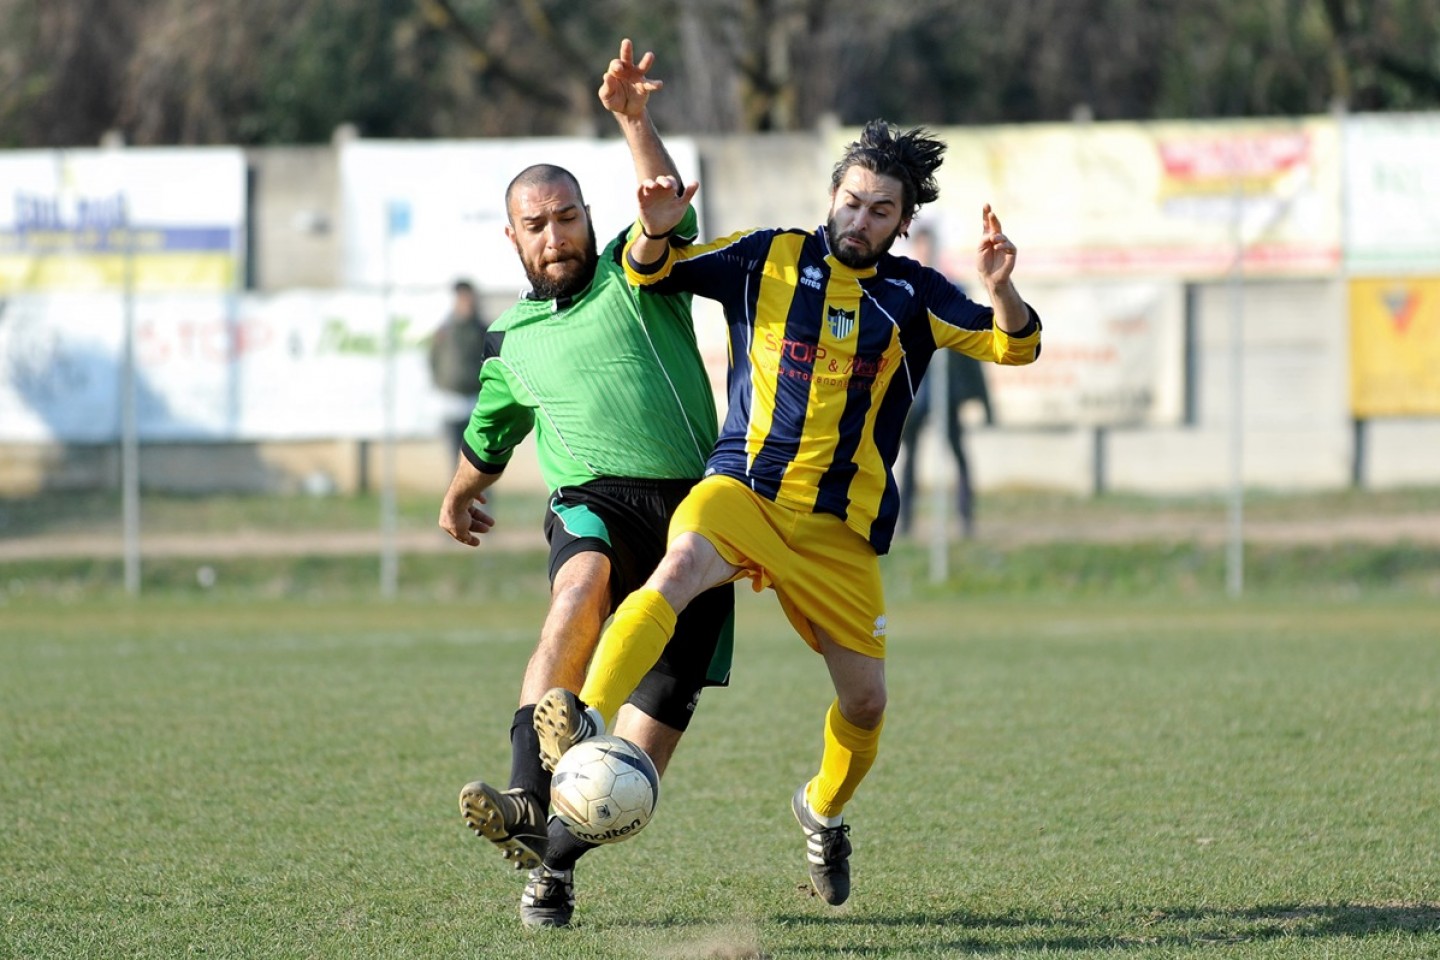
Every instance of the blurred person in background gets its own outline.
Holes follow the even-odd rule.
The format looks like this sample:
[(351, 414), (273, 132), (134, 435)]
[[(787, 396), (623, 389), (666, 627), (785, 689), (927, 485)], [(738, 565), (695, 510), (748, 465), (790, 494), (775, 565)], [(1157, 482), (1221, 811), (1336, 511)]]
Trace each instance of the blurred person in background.
[(432, 336), (429, 348), (429, 365), (434, 386), (445, 394), (443, 417), (444, 437), (449, 454), (459, 450), (479, 388), (479, 374), (484, 355), (484, 341), (488, 325), (480, 314), (476, 290), (468, 280), (460, 279), (453, 285), (453, 301), (450, 311)]
[[(508, 789), (475, 780), (460, 790), (460, 811), (468, 826), (529, 875), (520, 903), (521, 920), (528, 927), (565, 927), (574, 913), (574, 864), (592, 846), (574, 836), (554, 817), (547, 824), (552, 766), (543, 764), (532, 719), (538, 698), (553, 686), (578, 690), (604, 623), (622, 599), (644, 582), (664, 554), (669, 516), (701, 475), (718, 433), (714, 396), (695, 341), (689, 294), (658, 295), (632, 289), (621, 264), (621, 249), (636, 225), (630, 223), (598, 252), (590, 213), (572, 173), (543, 163), (523, 170), (507, 189), (508, 236), (523, 264), (532, 289), (490, 327), (478, 391), (453, 478), (440, 510), (439, 525), (462, 545), (477, 546), (496, 521), (481, 505), (521, 440), (534, 430), (542, 476), (551, 494), (545, 521), (552, 594), (540, 637), (525, 671), (510, 729), (512, 756)], [(700, 595), (675, 628), (675, 641), (633, 689), (621, 709), (614, 732), (645, 749), (662, 775), (706, 688), (729, 682), (734, 587), (727, 584)], [(622, 128), (641, 178), (680, 177), (648, 118), (647, 99), (662, 83), (646, 78), (654, 56), (635, 61), (628, 39), (606, 72), (598, 95)], [(467, 726), (489, 715), (478, 703), (462, 710)], [(693, 237), (698, 219), (690, 207), (677, 228)]]
[[(971, 476), (964, 446), (962, 408), (970, 400), (982, 404), (985, 423), (993, 426), (994, 418), (983, 364), (973, 357), (953, 351), (945, 355), (945, 433), (956, 464), (957, 504), (962, 534), (966, 539), (974, 536), (975, 500)], [(902, 431), (899, 533), (907, 535), (911, 533), (916, 492), (916, 463), (921, 431), (930, 414), (937, 406), (940, 379), (933, 370), (922, 381)], [(926, 226), (913, 231), (910, 237), (910, 253), (921, 264), (933, 266), (937, 251), (934, 232)]]

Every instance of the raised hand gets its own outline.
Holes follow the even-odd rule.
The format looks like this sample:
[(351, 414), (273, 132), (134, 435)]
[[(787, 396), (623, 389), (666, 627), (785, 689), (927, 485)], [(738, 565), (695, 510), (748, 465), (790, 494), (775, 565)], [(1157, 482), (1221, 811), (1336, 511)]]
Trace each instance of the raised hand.
[(682, 186), (677, 178), (669, 175), (644, 179), (638, 187), (639, 219), (645, 232), (653, 238), (668, 234), (679, 224), (698, 189), (699, 183), (695, 182)]
[(989, 288), (993, 289), (1008, 282), (1015, 266), (1017, 249), (1003, 232), (1000, 221), (987, 203), (982, 209), (982, 235), (977, 254), (977, 269), (981, 278)]
[(611, 60), (598, 91), (600, 101), (607, 110), (618, 115), (638, 117), (645, 113), (649, 96), (663, 87), (663, 81), (650, 79), (646, 75), (654, 62), (654, 53), (646, 52), (637, 64), (634, 60), (632, 41), (627, 38), (622, 40), (618, 57)]

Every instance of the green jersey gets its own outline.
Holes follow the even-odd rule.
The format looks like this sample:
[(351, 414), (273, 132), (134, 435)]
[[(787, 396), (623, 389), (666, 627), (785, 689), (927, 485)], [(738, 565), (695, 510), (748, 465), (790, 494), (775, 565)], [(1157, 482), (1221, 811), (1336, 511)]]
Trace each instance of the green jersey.
[[(465, 435), (464, 454), (481, 472), (500, 473), (523, 438), (534, 428), (542, 477), (550, 490), (602, 477), (649, 479), (699, 479), (717, 437), (717, 418), (712, 391), (696, 345), (688, 294), (656, 295), (631, 286), (619, 260), (629, 229), (605, 246), (591, 284), (573, 297), (556, 300), (520, 300), (489, 327), (477, 398)], [(676, 233), (694, 234), (696, 218), (690, 209)]]

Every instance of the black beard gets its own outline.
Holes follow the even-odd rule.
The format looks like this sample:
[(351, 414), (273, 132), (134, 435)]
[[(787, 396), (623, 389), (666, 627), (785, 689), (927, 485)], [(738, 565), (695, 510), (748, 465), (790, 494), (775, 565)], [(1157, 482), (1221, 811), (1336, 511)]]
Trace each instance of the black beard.
[(587, 228), (587, 243), (582, 258), (571, 262), (580, 263), (580, 269), (564, 278), (553, 279), (545, 273), (543, 263), (539, 270), (533, 270), (530, 263), (522, 261), (527, 278), (532, 287), (530, 298), (537, 300), (561, 299), (573, 296), (586, 288), (594, 278), (598, 262), (597, 243), (592, 223)]
[(861, 254), (843, 249), (839, 243), (841, 236), (837, 230), (833, 216), (826, 221), (826, 234), (832, 255), (842, 264), (851, 269), (862, 270), (872, 267), (890, 250), (899, 234), (899, 226), (869, 254)]

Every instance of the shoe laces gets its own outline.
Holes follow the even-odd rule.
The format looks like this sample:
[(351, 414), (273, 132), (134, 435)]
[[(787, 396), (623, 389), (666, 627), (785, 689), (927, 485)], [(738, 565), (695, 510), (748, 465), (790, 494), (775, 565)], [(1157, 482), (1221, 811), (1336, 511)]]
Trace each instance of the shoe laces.
[(828, 828), (822, 828), (810, 835), (818, 841), (822, 858), (828, 862), (847, 857), (850, 852), (848, 837), (851, 825), (843, 823), (837, 826)]

